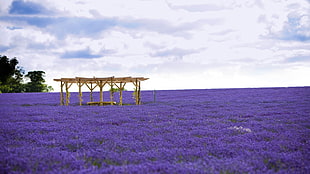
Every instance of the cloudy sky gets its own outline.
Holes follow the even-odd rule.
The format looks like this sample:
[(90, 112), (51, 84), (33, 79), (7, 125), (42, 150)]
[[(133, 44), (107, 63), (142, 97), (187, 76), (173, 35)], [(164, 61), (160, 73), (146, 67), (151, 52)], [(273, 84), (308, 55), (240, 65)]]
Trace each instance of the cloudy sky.
[(19, 63), (26, 71), (39, 70), (45, 71), (47, 83), (53, 86), (55, 91), (59, 90), (59, 83), (53, 82), (53, 78), (70, 77), (78, 77), (141, 76), (151, 78), (142, 84), (143, 89), (178, 89), (211, 88), (264, 87), (310, 86), (310, 0), (304, 0), (171, 0), (84, 0), (0, 0), (0, 55), (5, 55), (11, 58), (17, 57)]

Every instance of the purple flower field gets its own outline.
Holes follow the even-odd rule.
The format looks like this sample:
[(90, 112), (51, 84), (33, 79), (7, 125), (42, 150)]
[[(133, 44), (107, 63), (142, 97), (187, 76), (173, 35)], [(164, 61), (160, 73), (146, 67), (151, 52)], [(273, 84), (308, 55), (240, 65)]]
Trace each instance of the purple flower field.
[[(130, 90), (124, 93), (124, 103), (131, 104), (122, 106), (78, 106), (78, 93), (71, 93), (71, 101), (70, 106), (59, 106), (59, 93), (34, 93), (0, 94), (0, 173), (170, 173), (221, 173), (225, 174), (238, 173), (310, 173), (310, 87), (302, 88), (269, 88), (247, 89), (221, 89), (156, 91), (156, 103), (153, 102), (153, 91), (142, 91), (142, 105), (135, 105)], [(89, 93), (83, 93), (84, 103), (89, 102)], [(93, 98), (100, 100), (97, 92)], [(108, 93), (104, 93), (105, 100), (109, 98)]]

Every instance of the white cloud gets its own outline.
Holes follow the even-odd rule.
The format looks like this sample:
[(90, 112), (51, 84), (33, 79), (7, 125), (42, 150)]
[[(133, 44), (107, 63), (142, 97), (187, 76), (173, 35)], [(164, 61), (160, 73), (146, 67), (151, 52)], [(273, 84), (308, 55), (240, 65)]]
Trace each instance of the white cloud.
[[(200, 0), (187, 1), (175, 0), (137, 0), (126, 2), (120, 0), (112, 1), (102, 1), (92, 0), (86, 1), (35, 0), (23, 2), (14, 6), (25, 9), (15, 9), (15, 14), (9, 14), (13, 1), (7, 1), (0, 6), (0, 32), (3, 33), (0, 48), (1, 53), (10, 57), (16, 57), (20, 60), (20, 64), (27, 70), (42, 70), (46, 72), (47, 82), (55, 85), (53, 78), (81, 76), (143, 76), (150, 77), (149, 81), (144, 82), (143, 89), (174, 89), (197, 88), (248, 87), (310, 85), (309, 80), (305, 77), (310, 76), (309, 66), (310, 48), (309, 19), (310, 3), (304, 0), (296, 0), (290, 1), (274, 0), (268, 1), (258, 0), (254, 1), (250, 0), (243, 1), (231, 0), (208, 1)], [(43, 7), (48, 13), (27, 7)]]
[(13, 0), (4, 0), (6, 1), (1, 1), (0, 4), (0, 16), (6, 15), (8, 12)]

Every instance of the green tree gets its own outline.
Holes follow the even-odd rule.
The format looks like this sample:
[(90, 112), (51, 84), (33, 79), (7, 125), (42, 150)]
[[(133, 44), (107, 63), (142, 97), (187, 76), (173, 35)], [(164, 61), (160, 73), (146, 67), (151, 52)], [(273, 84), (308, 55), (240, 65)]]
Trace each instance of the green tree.
[(10, 78), (9, 79), (9, 83), (12, 88), (12, 92), (17, 93), (26, 91), (25, 90), (25, 85), (23, 83), (23, 78), (25, 73), (23, 69), (21, 67), (17, 66), (17, 68), (15, 70), (14, 75)]
[(6, 56), (1, 56), (0, 54), (0, 92), (10, 93), (11, 92), (24, 92), (23, 77), (24, 72), (22, 68), (17, 66), (18, 62), (19, 61), (15, 58), (10, 59)]
[(25, 92), (48, 92), (53, 90), (51, 86), (47, 86), (45, 83), (44, 85), (45, 81), (44, 76), (45, 72), (43, 71), (30, 71), (25, 77), (29, 78), (30, 80), (31, 81), (26, 84), (25, 85)]
[[(25, 76), (24, 76), (25, 72), (21, 67), (17, 66), (19, 62), (18, 61), (15, 57), (11, 59), (10, 59), (6, 56), (1, 56), (0, 54), (0, 93), (10, 93), (15, 92), (13, 93), (26, 92), (48, 92), (53, 90), (52, 86), (47, 86), (47, 85), (43, 83), (45, 82), (44, 77), (45, 72), (43, 71), (35, 71), (27, 72), (29, 73)], [(29, 83), (24, 84), (24, 77), (31, 79)]]

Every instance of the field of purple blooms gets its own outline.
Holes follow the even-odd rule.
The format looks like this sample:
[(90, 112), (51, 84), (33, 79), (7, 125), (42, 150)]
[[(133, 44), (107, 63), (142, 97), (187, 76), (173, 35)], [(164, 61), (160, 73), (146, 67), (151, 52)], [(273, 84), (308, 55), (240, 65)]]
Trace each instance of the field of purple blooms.
[[(83, 97), (85, 105), (79, 107), (77, 93), (71, 93), (71, 101), (70, 106), (59, 106), (59, 93), (34, 93), (0, 94), (0, 173), (127, 173), (221, 173), (225, 174), (238, 173), (310, 173), (310, 87), (291, 88), (224, 89), (186, 90), (156, 91), (156, 103), (152, 91), (142, 91), (142, 105), (135, 105), (130, 91), (125, 91), (124, 102), (128, 105), (120, 106), (87, 106), (86, 103), (89, 99), (89, 94), (85, 92)], [(109, 98), (108, 94), (104, 93), (105, 100)], [(94, 98), (99, 99), (98, 92)]]

